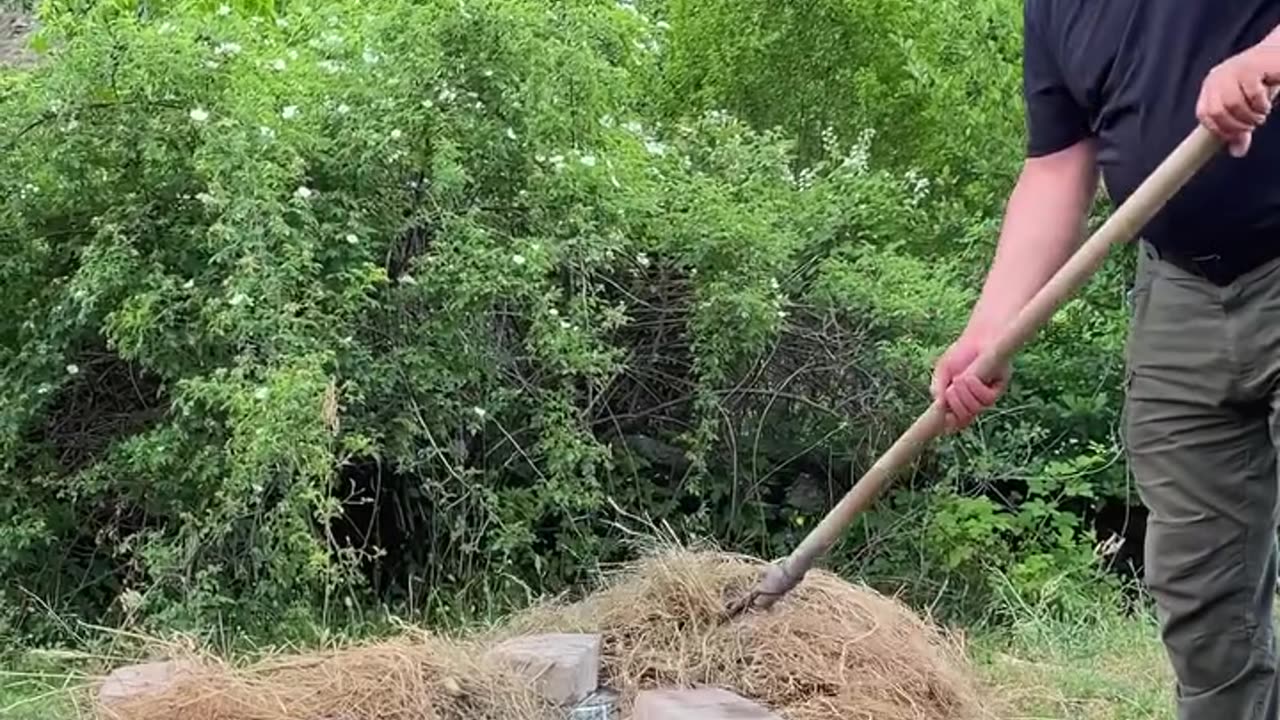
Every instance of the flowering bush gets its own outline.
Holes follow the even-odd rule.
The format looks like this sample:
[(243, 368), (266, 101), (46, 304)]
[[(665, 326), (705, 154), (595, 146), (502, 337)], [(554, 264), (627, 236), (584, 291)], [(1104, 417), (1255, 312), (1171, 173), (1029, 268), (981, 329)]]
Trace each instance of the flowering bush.
[[(828, 258), (892, 251), (894, 239), (925, 234), (926, 183), (874, 170), (867, 161), (870, 136), (824, 139), (822, 156), (800, 171), (782, 134), (754, 131), (718, 111), (659, 124), (650, 111), (669, 29), (625, 4), (481, 0), (420, 2), (308, 0), (277, 16), (255, 7), (45, 9), (46, 63), (0, 85), (0, 276), (7, 302), (0, 329), (0, 573), (22, 580), (3, 589), (9, 620), (34, 624), (31, 596), (87, 617), (185, 624), (209, 618), (268, 628), (290, 613), (363, 607), (365, 591), (435, 612), (467, 614), (526, 600), (529, 592), (563, 586), (624, 549), (612, 521), (643, 514), (772, 554), (787, 549), (821, 503), (793, 501), (796, 488), (838, 492), (796, 479), (855, 466), (893, 426), (876, 395), (895, 381), (876, 367), (869, 327), (819, 300)], [(826, 447), (860, 447), (846, 457), (830, 457)]]

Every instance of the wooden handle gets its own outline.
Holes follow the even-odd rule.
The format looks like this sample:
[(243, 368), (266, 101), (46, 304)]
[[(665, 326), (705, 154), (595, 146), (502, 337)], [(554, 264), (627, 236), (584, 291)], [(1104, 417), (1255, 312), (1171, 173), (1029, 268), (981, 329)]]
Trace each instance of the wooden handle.
[[(1027, 303), (1004, 332), (975, 360), (974, 373), (989, 383), (1019, 349), (1043, 327), (1062, 304), (1094, 275), (1114, 245), (1130, 241), (1209, 159), (1223, 146), (1220, 140), (1200, 124), (1175, 149)], [(911, 463), (925, 445), (946, 431), (946, 410), (943, 401), (937, 399), (874, 464), (789, 556), (772, 566), (748, 599), (734, 608), (737, 612), (749, 606), (765, 610), (798, 584), (817, 559), (833, 545), (861, 511), (868, 507), (889, 483), (896, 473)]]

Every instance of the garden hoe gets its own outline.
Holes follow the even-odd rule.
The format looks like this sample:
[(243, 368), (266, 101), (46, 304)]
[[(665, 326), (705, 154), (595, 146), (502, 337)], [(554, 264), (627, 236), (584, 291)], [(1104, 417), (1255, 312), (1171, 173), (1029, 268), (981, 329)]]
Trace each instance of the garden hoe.
[[(1199, 124), (1022, 309), (1010, 325), (974, 362), (974, 373), (988, 383), (1009, 360), (1050, 319), (1056, 310), (1098, 270), (1113, 245), (1130, 241), (1179, 189), (1223, 146), (1220, 139)], [(770, 565), (752, 591), (728, 603), (727, 618), (733, 618), (750, 609), (767, 610), (798, 585), (815, 563), (891, 481), (894, 475), (910, 463), (926, 444), (946, 431), (946, 410), (941, 400), (936, 400), (867, 471), (855, 485), (787, 557)]]

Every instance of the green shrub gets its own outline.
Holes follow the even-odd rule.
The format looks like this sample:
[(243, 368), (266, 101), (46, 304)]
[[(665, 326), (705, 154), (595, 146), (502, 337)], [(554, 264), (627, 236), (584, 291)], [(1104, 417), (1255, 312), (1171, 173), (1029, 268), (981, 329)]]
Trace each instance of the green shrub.
[(659, 127), (638, 113), (656, 27), (616, 5), (441, 1), (419, 4), (302, 3), (275, 20), (217, 7), (138, 16), (103, 7), (49, 16), (53, 62), (13, 83), (0, 100), (0, 136), (9, 138), (0, 173), (0, 271), (13, 311), (5, 315), (0, 451), (5, 502), (3, 573), (23, 580), (8, 602), (20, 609), (28, 592), (63, 612), (189, 626), (211, 619), (268, 629), (282, 617), (364, 604), (361, 587), (432, 612), (465, 615), (527, 601), (529, 593), (566, 586), (622, 550), (609, 516), (613, 506), (777, 553), (795, 538), (775, 531), (790, 515), (777, 496), (791, 485), (788, 461), (840, 446), (852, 435), (846, 417), (876, 418), (859, 325), (803, 301), (823, 258), (841, 247), (915, 229), (916, 184), (868, 168), (864, 145), (828, 146), (828, 162), (794, 175), (789, 142), (714, 113)]
[(851, 137), (870, 127), (876, 132), (876, 155), (901, 171), (912, 171), (949, 190), (950, 200), (990, 213), (998, 207), (1020, 157), (1022, 129), (1020, 106), (1021, 4), (1007, 0), (912, 2), (908, 0), (824, 0), (802, 3), (772, 3), (765, 0), (652, 0), (644, 5), (669, 20), (671, 41), (662, 73), (666, 113), (677, 117), (693, 108), (728, 110), (758, 128), (780, 127), (799, 140), (799, 161), (805, 162), (822, 154), (822, 136), (829, 128)]
[[(1008, 57), (982, 76), (981, 43), (1008, 44), (1000, 3), (923, 10), (897, 2), (819, 6), (733, 23), (750, 6), (517, 0), (309, 0), (276, 15), (268, 4), (58, 3), (44, 6), (48, 63), (0, 83), (0, 276), (9, 309), (0, 319), (0, 573), (17, 580), (0, 591), (0, 631), (61, 635), (49, 614), (158, 627), (239, 627), (268, 635), (311, 623), (356, 622), (377, 602), (446, 622), (498, 611), (568, 587), (627, 552), (630, 532), (653, 522), (768, 557), (785, 554), (924, 406), (930, 363), (962, 324), (994, 232), (990, 211), (1017, 143), (1007, 107)], [(1073, 305), (1022, 360), (1007, 412), (941, 444), (855, 531), (836, 559), (872, 579), (925, 595), (940, 581), (959, 612), (979, 607), (1008, 581), (1021, 596), (1069, 597), (1061, 582), (1094, 583), (1087, 507), (1124, 483), (1110, 459), (1120, 315), (1114, 272)], [(853, 74), (848, 91), (818, 82), (777, 96), (786, 52), (852, 52), (827, 60)], [(706, 52), (739, 63), (699, 80)], [(776, 42), (807, 27), (809, 45)]]

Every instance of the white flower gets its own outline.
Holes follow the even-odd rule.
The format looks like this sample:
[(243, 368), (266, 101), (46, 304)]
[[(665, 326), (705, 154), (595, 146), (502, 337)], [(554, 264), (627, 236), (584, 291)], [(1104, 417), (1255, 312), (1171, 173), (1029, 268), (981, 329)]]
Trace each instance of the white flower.
[(650, 260), (646, 253), (641, 253), (636, 256), (637, 263), (646, 268), (650, 265)]
[(393, 129), (390, 133), (391, 139), (396, 140), (400, 139), (402, 136), (402, 131), (399, 129)]
[(254, 395), (256, 399), (261, 400), (265, 400), (269, 397), (270, 393), (269, 389), (265, 387), (261, 387), (256, 390), (255, 391)]
[(355, 245), (359, 243), (359, 237), (352, 233), (345, 234), (345, 240), (348, 244)]
[(207, 60), (204, 64), (206, 68), (211, 69), (216, 69), (221, 66), (217, 61)]
[(277, 59), (271, 62), (271, 68), (276, 71), (284, 71), (286, 68), (286, 62), (282, 59)]
[(491, 70), (485, 70), (483, 74), (485, 76), (484, 77), (488, 78), (493, 76), (493, 71)]
[(294, 195), (298, 198), (304, 200), (310, 199), (315, 192), (306, 186), (299, 186), (295, 191)]
[(260, 126), (259, 129), (260, 136), (266, 139), (270, 139), (274, 138), (276, 133), (272, 128), (265, 126)]
[(446, 86), (439, 93), (437, 98), (439, 102), (446, 103), (450, 102), (456, 98), (456, 92)]
[(338, 114), (343, 115), (350, 113), (350, 107), (344, 103), (337, 106), (336, 111)]
[(195, 196), (197, 200), (203, 204), (208, 205), (212, 205), (216, 203), (215, 198), (210, 194), (206, 192), (201, 192)]
[(599, 122), (603, 127), (610, 128), (614, 126), (615, 122), (614, 118), (610, 115), (606, 115), (601, 117)]
[(215, 54), (222, 55), (234, 55), (240, 53), (242, 50), (242, 46), (237, 43), (231, 42), (223, 42), (215, 48)]
[(487, 417), (487, 413), (484, 408), (477, 406), (472, 408), (472, 411), (478, 418), (483, 419)]
[(425, 99), (421, 103), (423, 107), (429, 109), (434, 107), (434, 102), (430, 99)]
[(594, 155), (590, 154), (587, 154), (580, 157), (581, 164), (587, 167), (594, 167), (596, 164), (596, 159)]
[(660, 155), (665, 154), (666, 148), (665, 144), (655, 140), (650, 139), (645, 141), (646, 148), (651, 154)]
[(229, 304), (233, 306), (238, 306), (242, 304), (248, 300), (247, 296), (243, 293), (238, 293), (229, 300)]
[(190, 119), (195, 122), (200, 123), (206, 122), (209, 117), (209, 113), (201, 108), (197, 107), (190, 110), (189, 115)]
[(283, 18), (277, 18), (275, 22), (276, 26), (281, 29), (286, 28), (289, 26), (287, 19)]
[(298, 111), (297, 106), (290, 105), (282, 109), (282, 117), (287, 120), (290, 120), (296, 118)]
[(571, 324), (566, 320), (562, 319), (559, 324), (561, 328), (566, 330), (570, 328)]
[(370, 64), (376, 64), (380, 58), (376, 53), (366, 47), (362, 54), (362, 57), (365, 63)]
[(189, 279), (183, 283), (183, 287), (188, 290), (193, 289), (195, 285), (194, 279)]
[(558, 309), (554, 308), (550, 308), (548, 312), (553, 317), (558, 317), (559, 314)]
[(516, 254), (512, 256), (512, 262), (518, 266), (524, 265), (527, 259), (522, 255)]
[(506, 136), (512, 140), (516, 140), (517, 136), (514, 130), (509, 126), (506, 130)]
[(226, 16), (231, 13), (231, 9), (228, 5), (224, 4), (218, 8), (217, 13), (220, 16)]
[(68, 375), (72, 375), (73, 376), (79, 374), (79, 367), (75, 364), (68, 364), (65, 369)]
[(638, 135), (643, 132), (643, 126), (637, 121), (632, 120), (625, 123), (624, 128), (633, 133)]

